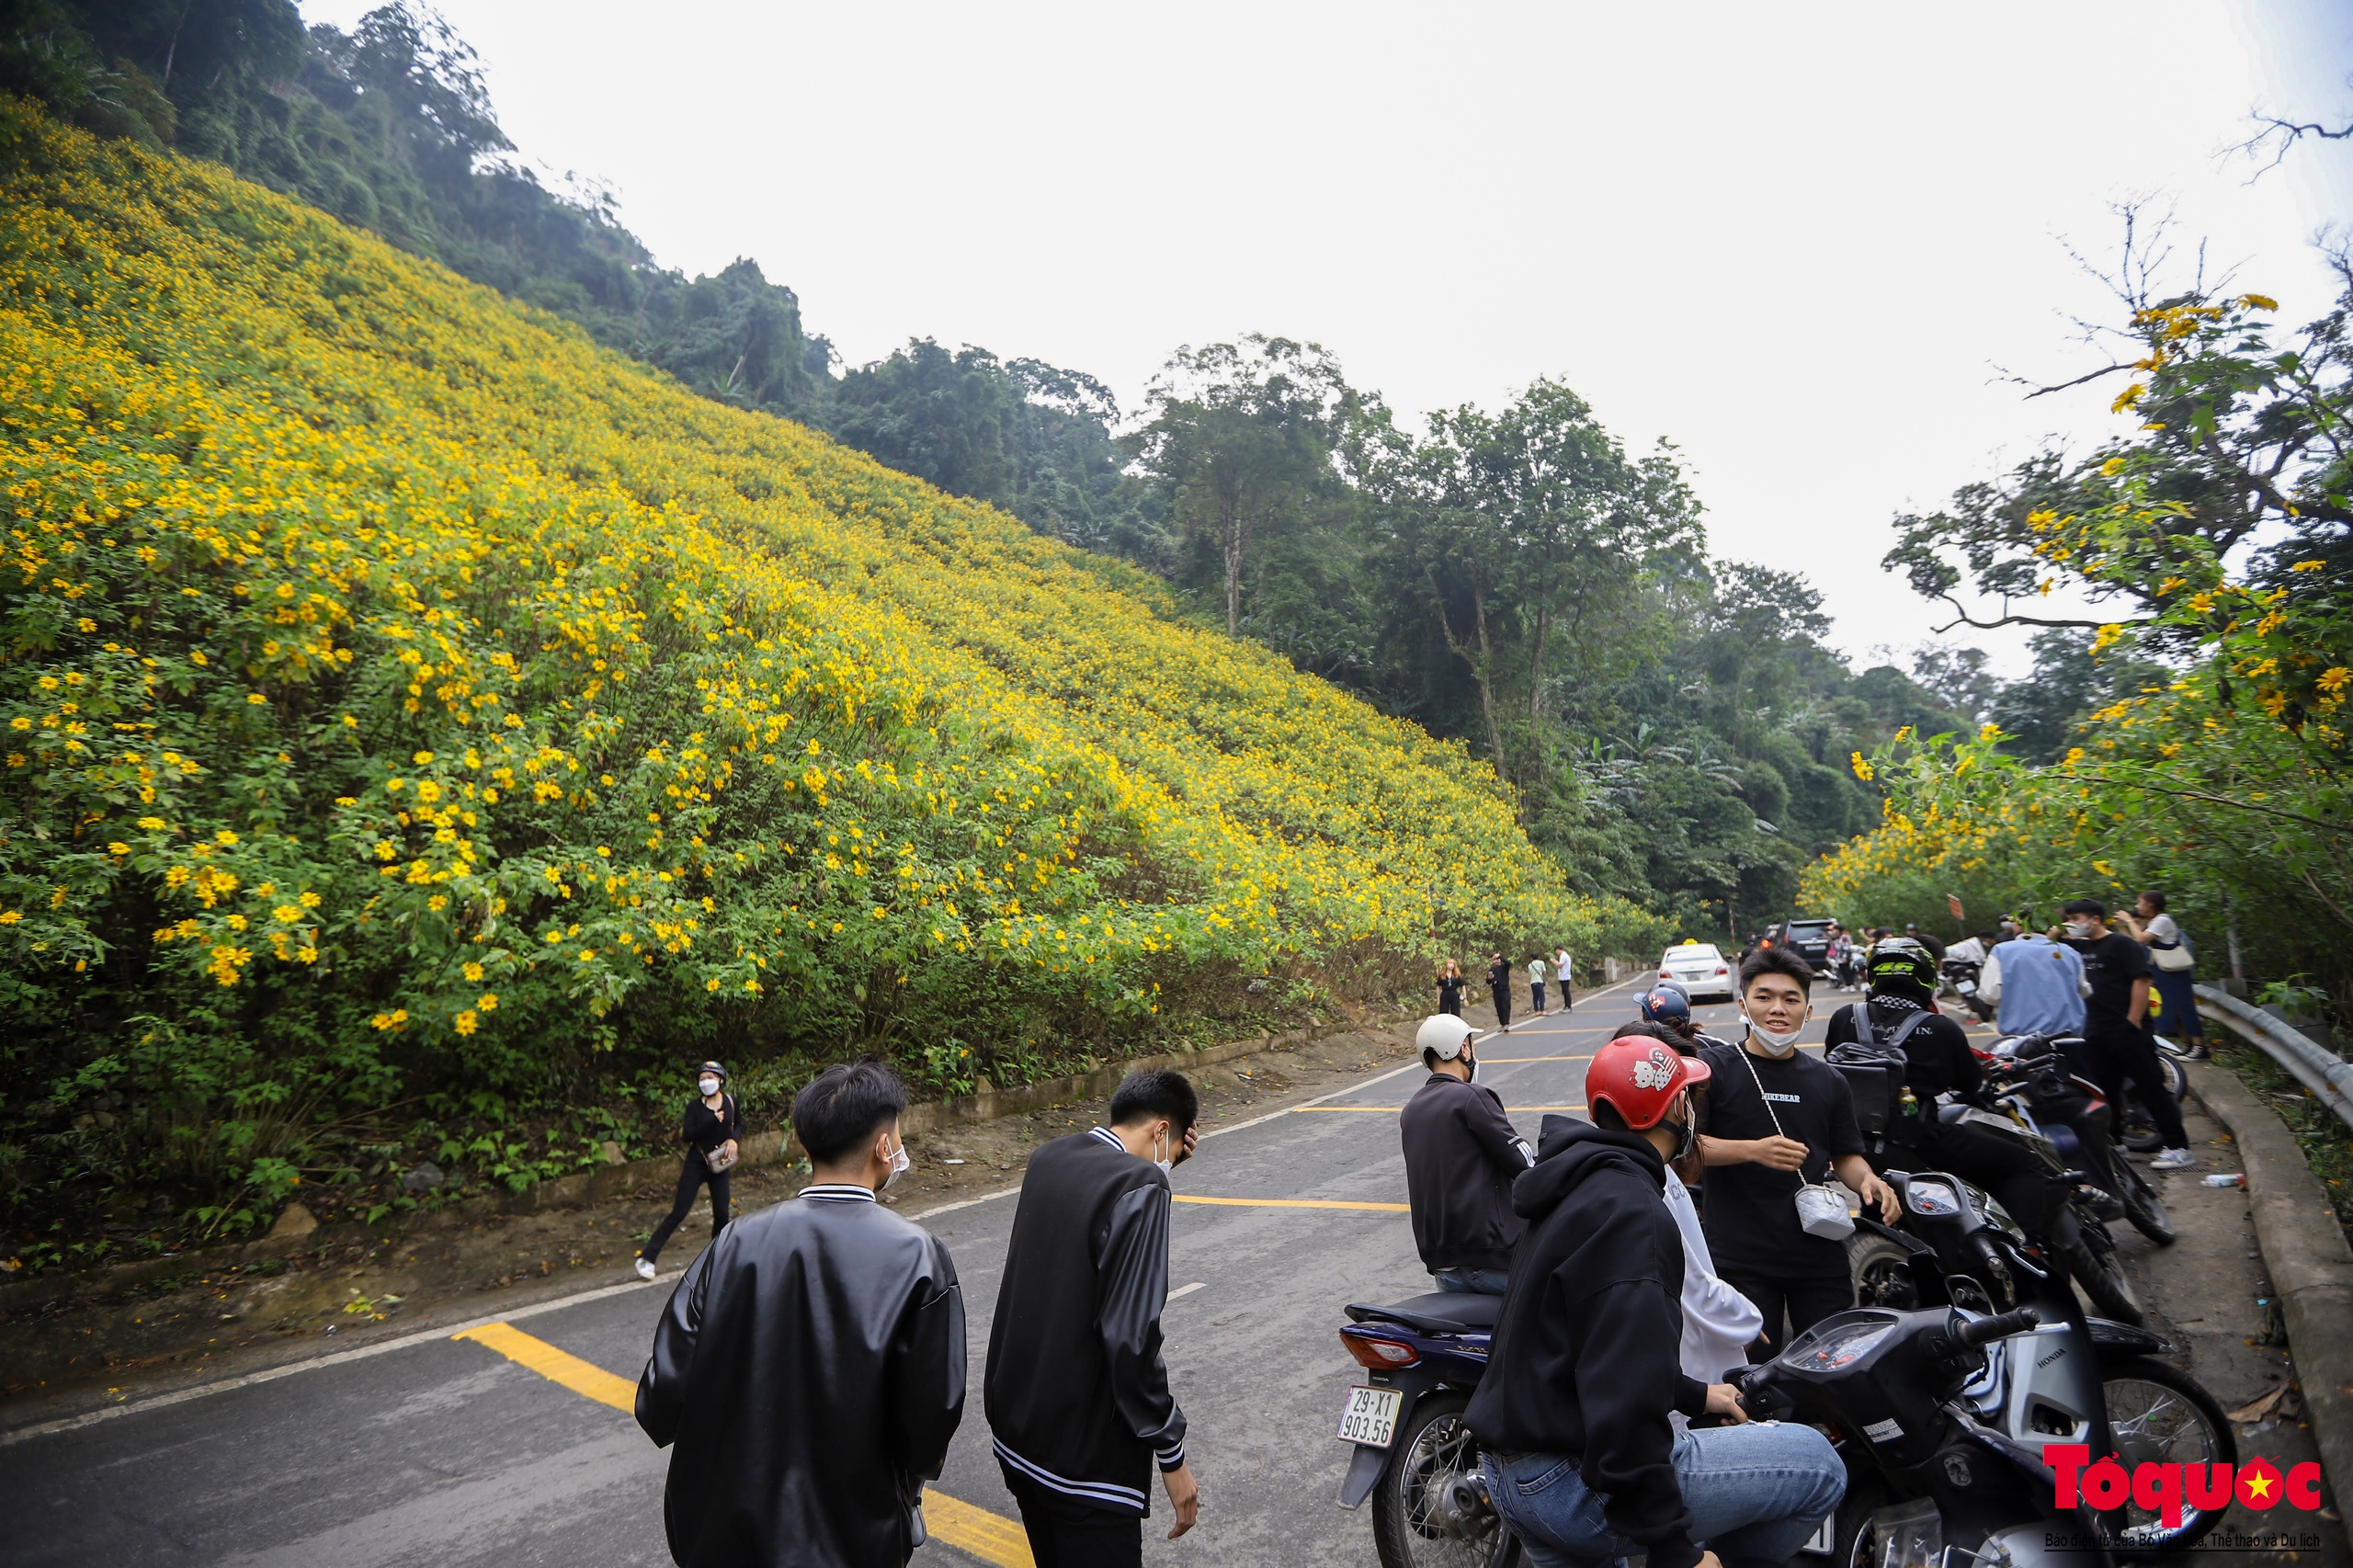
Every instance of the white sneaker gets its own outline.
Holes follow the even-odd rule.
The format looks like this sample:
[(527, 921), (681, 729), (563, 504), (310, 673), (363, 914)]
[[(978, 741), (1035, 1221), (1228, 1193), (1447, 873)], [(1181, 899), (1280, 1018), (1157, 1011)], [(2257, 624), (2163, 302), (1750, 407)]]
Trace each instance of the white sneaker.
[(2151, 1168), (2159, 1171), (2182, 1170), (2195, 1168), (2197, 1162), (2195, 1155), (2185, 1147), (2163, 1150), (2152, 1163)]
[(656, 1268), (653, 1263), (641, 1256), (635, 1259), (635, 1269), (640, 1278), (646, 1280), (653, 1280), (656, 1276)]

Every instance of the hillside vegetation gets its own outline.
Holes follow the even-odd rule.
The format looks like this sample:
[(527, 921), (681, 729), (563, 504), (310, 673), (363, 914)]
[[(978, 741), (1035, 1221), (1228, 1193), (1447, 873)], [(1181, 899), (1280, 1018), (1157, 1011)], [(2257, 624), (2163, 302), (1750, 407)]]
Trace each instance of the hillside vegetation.
[(791, 423), (704, 400), (548, 318), (223, 171), (60, 126), (20, 100), (0, 100), (0, 476), (11, 517), (0, 596), (0, 1002), (6, 1178), (20, 1224), (58, 1222), (62, 1192), (136, 1187), (221, 1227), (262, 1213), (301, 1177), (366, 1186), (422, 1151), (521, 1186), (640, 1126), (627, 1099), (704, 1053), (792, 1074), (812, 1058), (877, 1047), (943, 1089), (1395, 988), (1438, 949), (1506, 936), (1578, 948), (1656, 936), (1631, 906), (1575, 897), (1522, 833), (1492, 768), (1252, 646), (1178, 621), (1154, 580), (892, 471)]

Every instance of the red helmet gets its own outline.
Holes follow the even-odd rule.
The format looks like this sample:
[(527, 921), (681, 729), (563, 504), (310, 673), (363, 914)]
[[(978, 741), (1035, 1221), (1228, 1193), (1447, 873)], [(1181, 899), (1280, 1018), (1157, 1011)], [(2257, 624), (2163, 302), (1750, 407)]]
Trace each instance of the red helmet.
[(1631, 1129), (1639, 1131), (1656, 1127), (1684, 1089), (1707, 1083), (1712, 1074), (1705, 1060), (1682, 1054), (1665, 1041), (1646, 1036), (1629, 1035), (1613, 1040), (1597, 1051), (1588, 1068), (1585, 1084), (1590, 1105), (1608, 1105)]

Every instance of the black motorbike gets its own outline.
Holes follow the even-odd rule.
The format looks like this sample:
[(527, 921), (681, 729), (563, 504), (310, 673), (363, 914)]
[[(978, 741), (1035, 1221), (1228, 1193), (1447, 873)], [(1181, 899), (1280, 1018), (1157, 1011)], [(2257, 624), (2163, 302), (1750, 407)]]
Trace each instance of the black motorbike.
[(1522, 1561), (1518, 1542), (1489, 1505), (1481, 1473), (1481, 1448), (1461, 1417), (1483, 1372), (1502, 1297), (1436, 1291), (1384, 1306), (1351, 1303), (1340, 1337), (1348, 1353), (1368, 1373), (1364, 1383), (1350, 1389), (1337, 1436), (1355, 1447), (1337, 1501), (1350, 1510), (1371, 1499), (1373, 1534), (1381, 1568), (1503, 1568)]
[(1988, 1199), (1947, 1173), (1889, 1174), (1904, 1203), (1904, 1231), (1875, 1230), (1899, 1248), (1904, 1261), (1883, 1272), (1881, 1299), (1814, 1325), (1764, 1368), (1735, 1376), (1752, 1415), (1804, 1421), (1826, 1429), (1847, 1466), (1849, 1489), (1836, 1517), (1831, 1555), (1843, 1568), (1876, 1568), (1893, 1549), (1895, 1562), (2004, 1564), (2100, 1562), (2185, 1552), (2212, 1528), (2222, 1509), (2189, 1507), (2168, 1528), (2158, 1511), (2130, 1504), (2116, 1512), (2061, 1514), (2041, 1456), (2046, 1443), (2083, 1443), (2122, 1462), (2237, 1463), (2234, 1437), (2218, 1404), (2200, 1384), (2158, 1358), (2170, 1347), (2148, 1330), (2083, 1314), (2063, 1266), (2037, 1252)]
[(1942, 961), (1940, 968), (1946, 986), (1980, 1020), (1992, 1020), (1995, 1015), (1995, 1006), (1983, 999), (1979, 993), (1983, 962), (1947, 956)]
[(2063, 1166), (2082, 1168), (2111, 1203), (2099, 1205), (2103, 1221), (2121, 1216), (2159, 1246), (2171, 1246), (2178, 1237), (2166, 1208), (2147, 1179), (2110, 1138), (2109, 1108), (2097, 1083), (2089, 1076), (2082, 1042), (2079, 1039), (2029, 1035), (2002, 1040), (1980, 1057), (1995, 1103), (2008, 1113), (2013, 1126), (2048, 1136), (2053, 1159)]

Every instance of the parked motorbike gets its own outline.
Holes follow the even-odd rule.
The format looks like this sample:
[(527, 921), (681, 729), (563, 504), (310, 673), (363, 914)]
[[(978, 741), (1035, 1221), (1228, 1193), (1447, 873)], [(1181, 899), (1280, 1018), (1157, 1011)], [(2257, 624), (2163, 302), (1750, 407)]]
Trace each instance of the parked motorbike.
[(2178, 1238), (2167, 1210), (2147, 1179), (2109, 1136), (2109, 1109), (2098, 1086), (2084, 1070), (2081, 1040), (2027, 1035), (1998, 1040), (1990, 1052), (1980, 1052), (1991, 1092), (2017, 1127), (2047, 1135), (2059, 1165), (2081, 1167), (2111, 1202), (2099, 1206), (2103, 1221), (2124, 1217), (2154, 1243), (2168, 1247)]
[(1369, 1376), (1348, 1392), (1337, 1437), (1356, 1446), (1337, 1501), (1352, 1510), (1371, 1497), (1373, 1534), (1381, 1568), (1506, 1568), (1522, 1561), (1518, 1542), (1490, 1506), (1481, 1476), (1481, 1449), (1461, 1417), (1484, 1369), (1502, 1297), (1436, 1291), (1386, 1306), (1350, 1304), (1346, 1311), (1352, 1323), (1339, 1331), (1344, 1346)]
[(1991, 1021), (1995, 1016), (1995, 1007), (1979, 995), (1979, 988), (1983, 967), (1982, 962), (1948, 957), (1942, 960), (1941, 971), (1947, 988), (1962, 1002), (1978, 1019)]
[[(1753, 1415), (1805, 1421), (1826, 1429), (1848, 1468), (1848, 1488), (1829, 1542), (1835, 1562), (1856, 1568), (1882, 1563), (1976, 1563), (1981, 1568), (2177, 1554), (2194, 1546), (2219, 1519), (2223, 1509), (2186, 1506), (2177, 1526), (2165, 1527), (2159, 1510), (2131, 1503), (2119, 1512), (2062, 1514), (2041, 1457), (2046, 1443), (2083, 1443), (2122, 1462), (2236, 1463), (2235, 1438), (2216, 1401), (2196, 1381), (2159, 1358), (2170, 1346), (2147, 1330), (2083, 1314), (2063, 1267), (2035, 1252), (1998, 1208), (1949, 1173), (1893, 1173), (1886, 1177), (1899, 1194), (1911, 1234), (1872, 1227), (1902, 1256), (1876, 1272), (1878, 1298), (1813, 1326), (1764, 1368), (1733, 1376)], [(2073, 1537), (2086, 1548), (2053, 1551), (2049, 1540)], [(1987, 1278), (2000, 1280), (1997, 1312)]]

